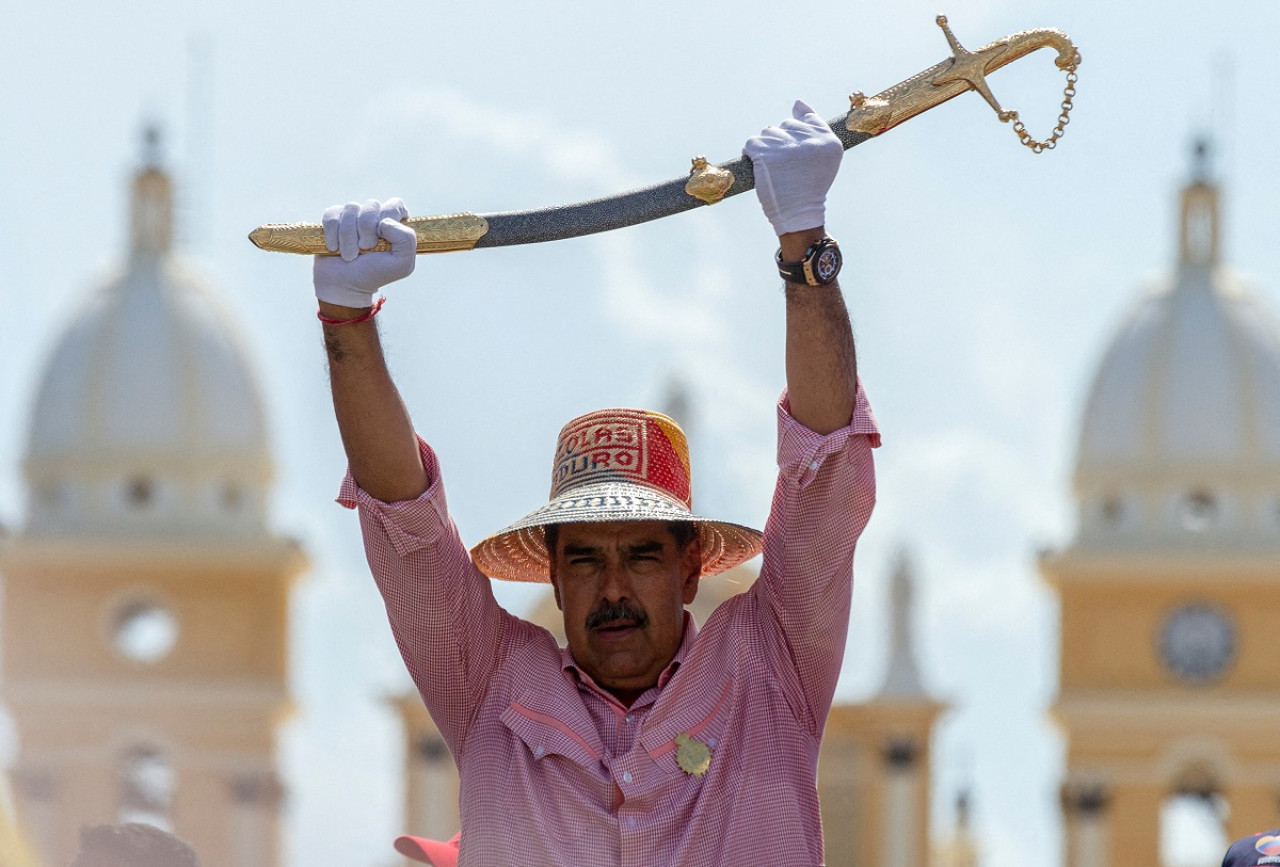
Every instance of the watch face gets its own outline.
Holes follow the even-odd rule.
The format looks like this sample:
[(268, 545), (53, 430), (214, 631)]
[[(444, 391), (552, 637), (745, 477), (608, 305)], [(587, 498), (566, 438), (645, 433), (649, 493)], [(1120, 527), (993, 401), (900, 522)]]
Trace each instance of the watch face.
[(841, 255), (837, 246), (831, 245), (822, 250), (814, 263), (813, 269), (815, 277), (822, 284), (830, 283), (838, 275), (841, 265)]
[(1227, 614), (1215, 606), (1205, 603), (1195, 603), (1176, 608), (1166, 619), (1160, 632), (1160, 652), (1163, 663), (1176, 676), (1187, 683), (1204, 684), (1214, 681), (1223, 675), (1235, 655), (1235, 630)]

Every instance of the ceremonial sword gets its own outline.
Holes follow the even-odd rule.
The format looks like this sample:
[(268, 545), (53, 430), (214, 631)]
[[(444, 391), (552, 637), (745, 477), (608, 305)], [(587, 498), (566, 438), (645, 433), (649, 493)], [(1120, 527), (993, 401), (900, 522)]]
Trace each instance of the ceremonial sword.
[[(979, 92), (1004, 122), (1011, 122), (1021, 142), (1036, 153), (1053, 149), (1065, 131), (1075, 95), (1076, 71), (1082, 58), (1068, 36), (1058, 29), (1046, 28), (1017, 32), (970, 53), (953, 36), (945, 15), (936, 17), (952, 49), (953, 56), (871, 98), (858, 91), (850, 96), (850, 111), (831, 120), (830, 125), (847, 150), (971, 89)], [(710, 205), (755, 187), (751, 160), (745, 156), (712, 166), (704, 157), (695, 157), (689, 174), (670, 181), (613, 196), (556, 207), (515, 212), (410, 217), (403, 221), (417, 233), (417, 253), (433, 253), (543, 242), (608, 231), (665, 217), (701, 206)], [(1026, 130), (1015, 111), (1003, 110), (986, 84), (986, 75), (1044, 46), (1057, 49), (1056, 66), (1066, 72), (1067, 81), (1058, 122), (1047, 140), (1037, 142)], [(255, 229), (248, 238), (261, 249), (278, 252), (328, 255), (320, 224), (266, 224)], [(367, 252), (390, 249), (383, 239)]]

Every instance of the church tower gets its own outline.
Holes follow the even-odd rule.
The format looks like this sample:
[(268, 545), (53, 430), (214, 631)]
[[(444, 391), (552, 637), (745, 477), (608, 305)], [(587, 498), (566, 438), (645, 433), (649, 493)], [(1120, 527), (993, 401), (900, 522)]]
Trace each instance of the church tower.
[(854, 704), (834, 704), (829, 715), (819, 758), (819, 785), (828, 864), (857, 867), (911, 867), (929, 862), (930, 853), (930, 802), (933, 728), (946, 705), (936, 700), (925, 687), (916, 664), (913, 622), (916, 579), (910, 559), (904, 551), (897, 558), (890, 581), (888, 662), (881, 688), (870, 698)]
[(1209, 178), (1202, 146), (1196, 172), (1182, 192), (1178, 260), (1172, 275), (1139, 301), (1102, 359), (1084, 413), (1074, 480), (1078, 528), (1066, 548), (1042, 555), (1039, 568), (1061, 601), (1060, 686), (1054, 712), (1067, 740), (1067, 776), (1062, 790), (1067, 867), (1114, 867), (1160, 861), (1162, 830), (1169, 835), (1169, 806), (1182, 799), (1201, 805), (1221, 842), (1280, 824), (1280, 702), (1275, 625), (1280, 622), (1280, 333), (1273, 319), (1221, 262), (1219, 191)]
[(203, 864), (231, 867), (274, 867), (280, 863), (279, 814), (282, 792), (276, 769), (276, 729), (291, 709), (286, 680), (289, 590), (307, 562), (296, 544), (268, 530), (267, 501), (272, 472), (262, 400), (234, 328), (205, 288), (173, 254), (172, 182), (156, 163), (154, 135), (146, 165), (132, 181), (131, 249), (120, 273), (91, 295), (56, 347), (45, 369), (32, 417), (24, 466), (27, 500), (23, 527), (0, 547), (0, 572), (4, 576), (3, 699), (15, 722), (19, 744), (13, 788), (20, 820), (49, 866), (72, 861), (82, 825), (142, 820), (170, 830), (194, 846)]

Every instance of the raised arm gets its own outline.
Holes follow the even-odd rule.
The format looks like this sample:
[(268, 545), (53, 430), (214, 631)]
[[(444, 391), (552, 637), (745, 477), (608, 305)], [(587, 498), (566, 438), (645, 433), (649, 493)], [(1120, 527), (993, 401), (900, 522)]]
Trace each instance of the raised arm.
[[(374, 316), (373, 294), (384, 285), (409, 275), (415, 267), (416, 233), (400, 222), (408, 213), (401, 199), (392, 199), (383, 205), (375, 201), (331, 207), (324, 214), (326, 245), (341, 255), (314, 258), (313, 279), (323, 326), (335, 414), (354, 480), (370, 495), (385, 502), (412, 500), (424, 492), (428, 484), (412, 423), (386, 365)], [(391, 242), (392, 251), (358, 254), (375, 246), (381, 237)]]
[(874, 471), (870, 453), (878, 438), (864, 396), (859, 395), (851, 327), (837, 281), (839, 255), (825, 234), (825, 196), (838, 171), (843, 149), (826, 123), (802, 102), (796, 102), (791, 118), (749, 140), (743, 150), (753, 161), (759, 200), (779, 237), (779, 271), (785, 273), (787, 400), (779, 408), (779, 477), (764, 539), (764, 560), (759, 581), (750, 590), (760, 605), (764, 655), (799, 720), (814, 737), (821, 733), (839, 674), (849, 619), (853, 553), (874, 502)]
[[(803, 102), (796, 101), (792, 117), (748, 140), (743, 152), (752, 159), (759, 201), (779, 237), (781, 263), (800, 263), (814, 250), (809, 272), (815, 281), (823, 280), (838, 251), (813, 249), (825, 236), (825, 198), (839, 168), (844, 148), (824, 120)], [(849, 425), (856, 395), (856, 364), (852, 329), (837, 279), (812, 286), (799, 267), (786, 280), (786, 375), (792, 418), (821, 435)]]
[[(416, 236), (399, 221), (407, 214), (403, 203), (394, 198), (382, 206), (377, 202), (330, 207), (324, 218), (326, 245), (342, 255), (315, 258), (313, 275), (328, 356), (334, 408), (351, 471), (338, 500), (359, 510), (367, 559), (385, 603), (392, 630), (407, 667), (447, 743), (457, 752), (466, 739), (468, 723), (505, 651), (528, 636), (519, 632), (518, 622), (496, 604), (488, 579), (477, 570), (447, 513), (443, 484), (433, 451), (419, 441), (385, 363), (374, 319), (373, 293), (414, 271)], [(391, 251), (357, 253), (375, 246), (380, 237), (390, 242)]]

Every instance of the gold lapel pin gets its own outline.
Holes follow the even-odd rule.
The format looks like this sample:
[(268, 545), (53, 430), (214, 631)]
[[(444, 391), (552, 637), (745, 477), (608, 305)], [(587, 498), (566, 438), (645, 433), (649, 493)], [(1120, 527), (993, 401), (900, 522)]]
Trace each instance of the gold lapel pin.
[(675, 741), (677, 745), (676, 760), (679, 767), (684, 772), (700, 779), (707, 771), (711, 762), (712, 752), (708, 745), (684, 733), (676, 735)]

